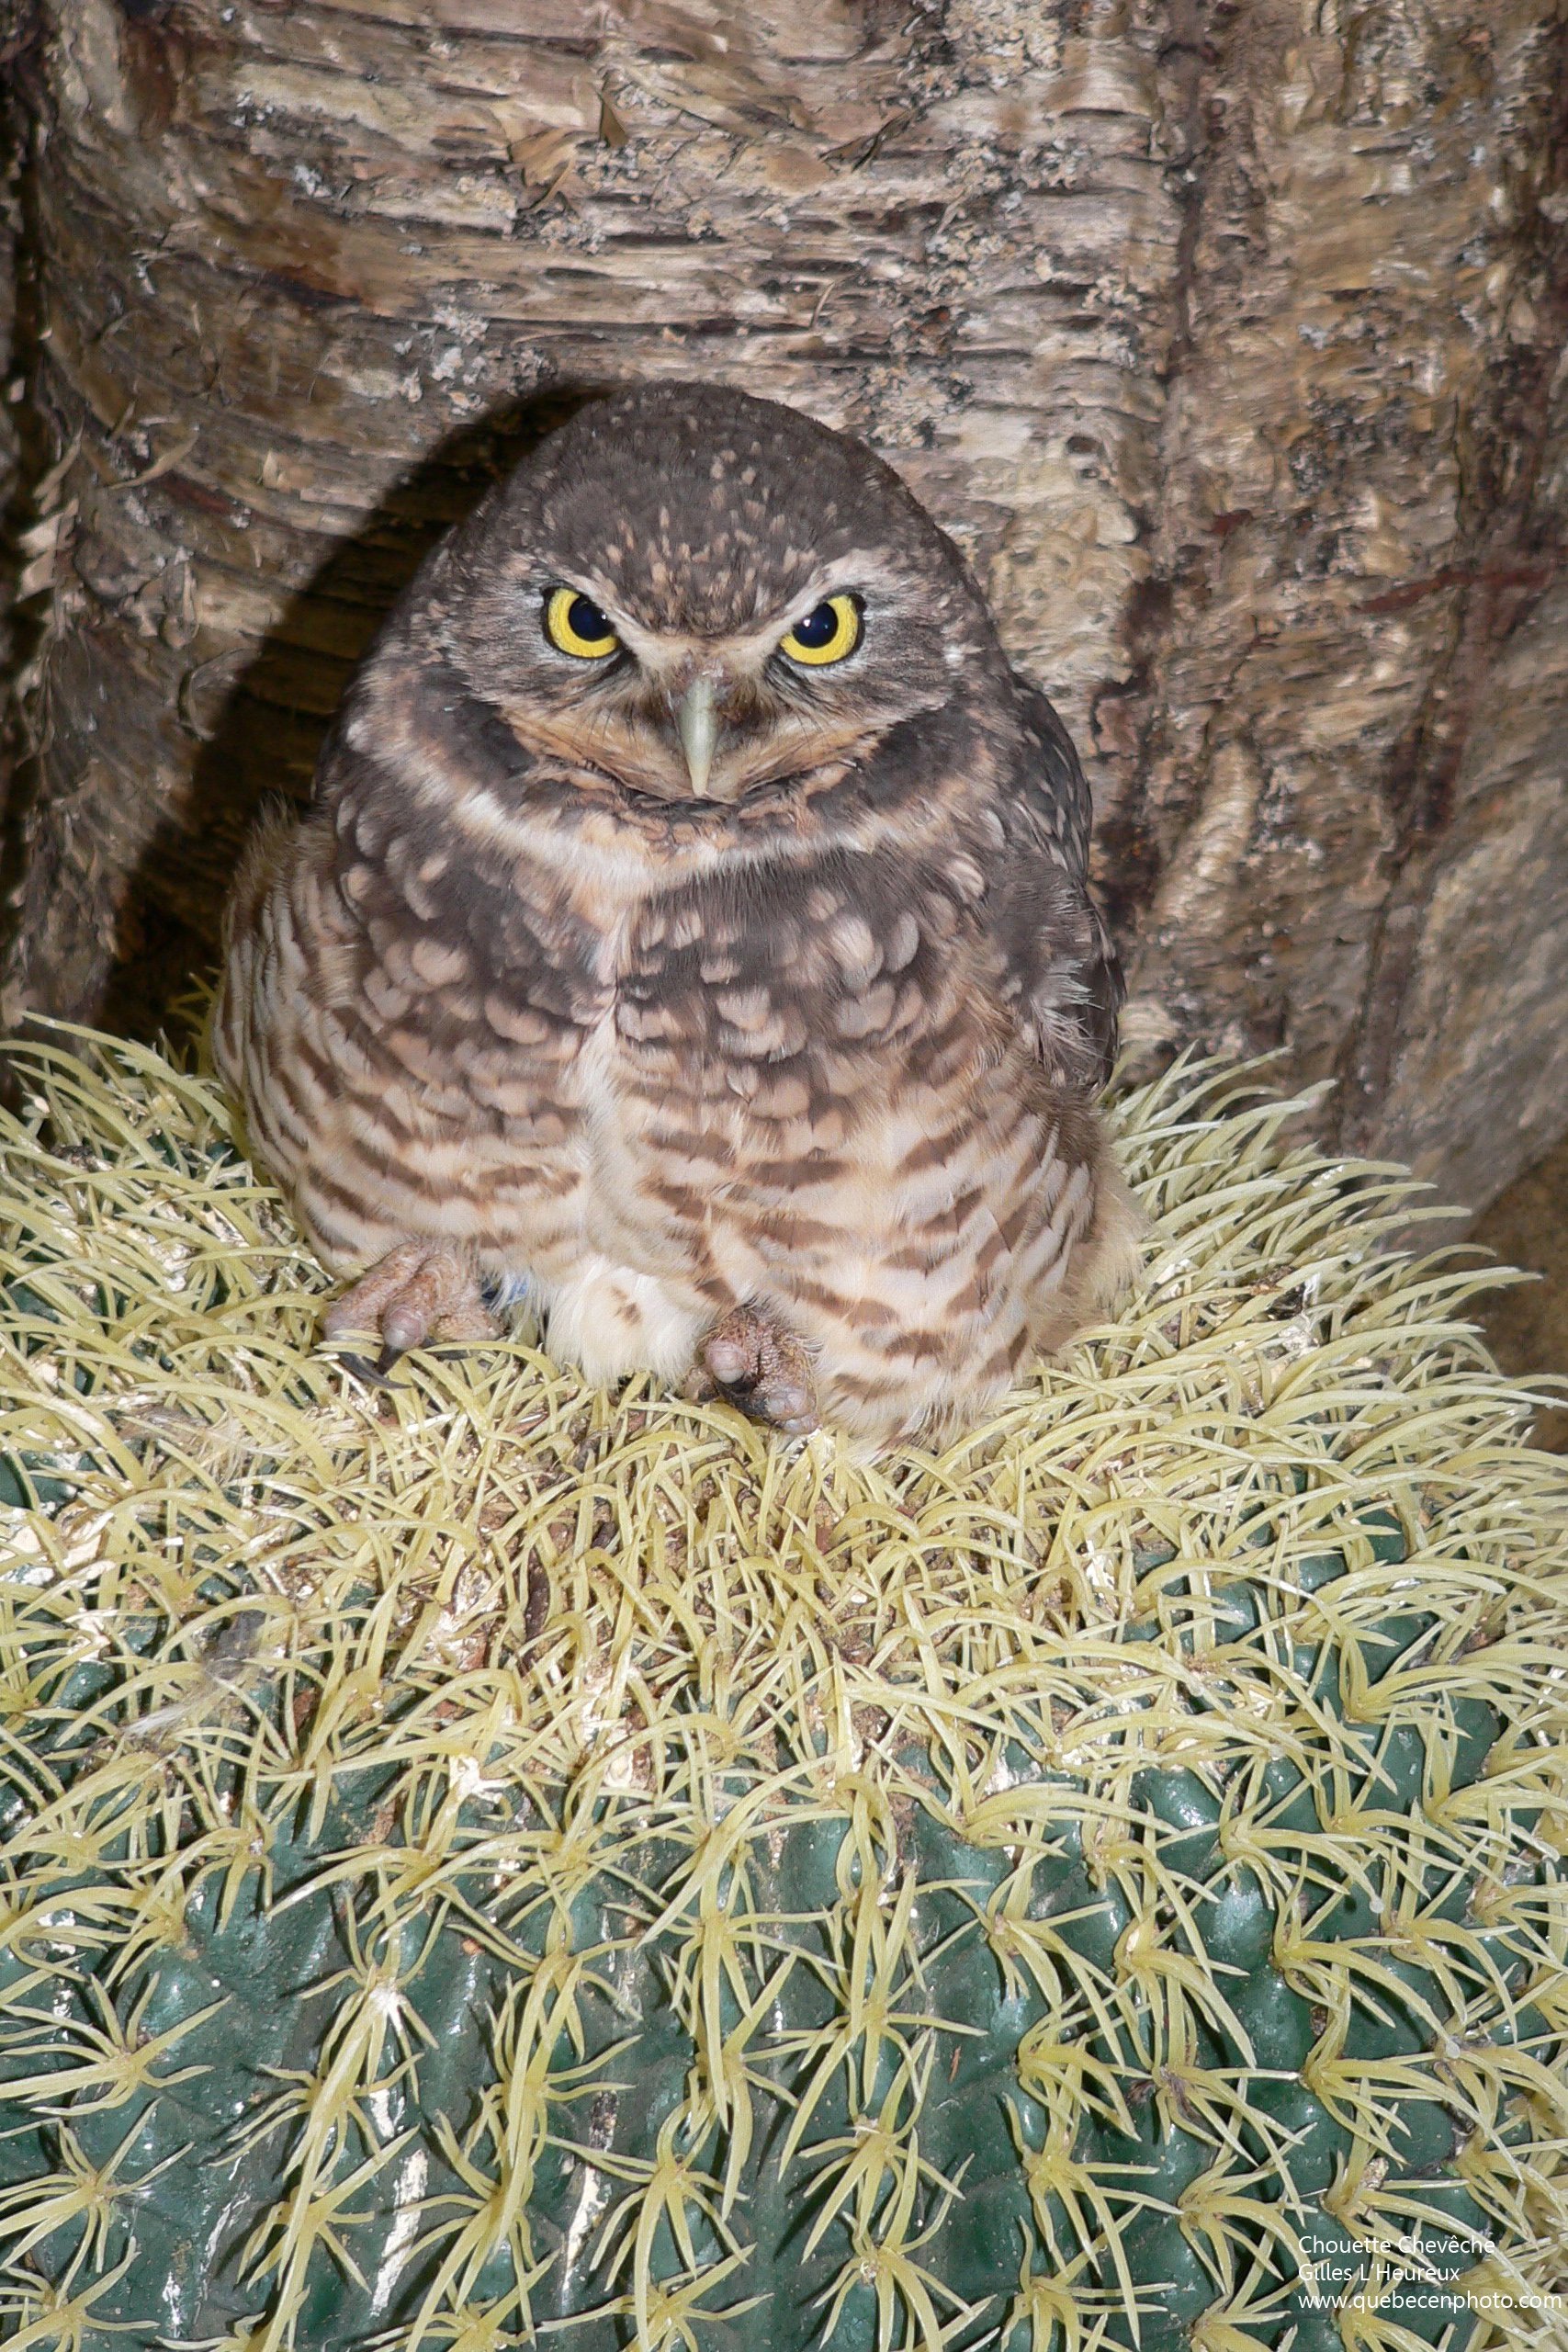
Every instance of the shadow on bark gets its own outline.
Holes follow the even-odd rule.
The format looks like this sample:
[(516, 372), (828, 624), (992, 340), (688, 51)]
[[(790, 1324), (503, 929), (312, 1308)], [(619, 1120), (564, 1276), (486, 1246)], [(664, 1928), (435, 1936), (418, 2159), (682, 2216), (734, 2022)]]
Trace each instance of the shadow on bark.
[[(196, 825), (168, 816), (159, 822), (129, 880), (128, 897), (140, 912), (134, 950), (116, 961), (92, 1019), (113, 1033), (146, 1039), (188, 1029), (198, 981), (211, 967), (221, 898), (258, 811), (275, 798), (305, 806), (316, 753), (344, 685), (429, 550), (560, 423), (611, 385), (576, 381), (506, 404), (445, 438), (396, 482), (283, 607), (275, 627), (257, 644), (220, 654), (189, 673), (181, 686), (181, 723), (200, 739), (187, 808), (200, 812)], [(362, 641), (333, 664), (338, 673), (329, 705), (319, 693), (303, 702), (294, 684), (309, 670), (319, 682), (326, 663), (319, 650), (301, 660), (307, 614), (324, 605), (363, 619)], [(194, 854), (214, 883), (210, 926), (199, 930), (169, 906), (160, 886), (161, 870), (188, 867)], [(32, 760), (6, 822), (6, 856), (15, 865), (39, 770)], [(14, 952), (16, 911), (3, 950)]]

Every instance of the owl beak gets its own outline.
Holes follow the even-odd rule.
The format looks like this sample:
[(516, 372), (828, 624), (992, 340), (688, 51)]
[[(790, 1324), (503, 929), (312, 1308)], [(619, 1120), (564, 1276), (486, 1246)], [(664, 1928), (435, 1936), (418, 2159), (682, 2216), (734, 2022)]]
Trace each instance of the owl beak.
[(694, 794), (702, 798), (706, 791), (718, 733), (714, 682), (707, 676), (698, 676), (688, 688), (677, 708), (677, 728)]

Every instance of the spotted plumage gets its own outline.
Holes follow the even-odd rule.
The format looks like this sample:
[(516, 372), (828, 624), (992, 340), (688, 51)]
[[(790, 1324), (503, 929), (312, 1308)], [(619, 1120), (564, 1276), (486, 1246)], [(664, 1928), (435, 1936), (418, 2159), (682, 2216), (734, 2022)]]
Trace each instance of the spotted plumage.
[(235, 889), (214, 1033), (218, 1065), (329, 1270), (359, 1280), (329, 1311), (329, 1333), (372, 1329), (388, 1347), (484, 1335), (498, 1302), (527, 1298), (554, 1352), (603, 1381), (644, 1369), (728, 1396), (790, 1430), (825, 1417), (875, 1442), (957, 1427), (1079, 1324), (1124, 1271), (1132, 1225), (1093, 1103), (1112, 1054), (1121, 978), (1086, 884), (1089, 796), (1068, 738), (1045, 697), (1013, 674), (959, 552), (865, 448), (785, 409), (716, 389), (671, 384), (587, 404), (430, 557), (352, 684), (322, 752), (310, 814), (259, 836)]

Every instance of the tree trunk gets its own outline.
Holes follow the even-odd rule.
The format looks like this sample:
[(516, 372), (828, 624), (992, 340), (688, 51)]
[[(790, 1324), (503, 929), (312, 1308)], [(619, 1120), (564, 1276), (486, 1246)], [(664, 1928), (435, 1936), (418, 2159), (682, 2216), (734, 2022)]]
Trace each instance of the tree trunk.
[(436, 532), (581, 386), (649, 375), (709, 375), (795, 402), (874, 442), (972, 554), (1017, 658), (1060, 702), (1095, 784), (1101, 882), (1130, 957), (1134, 1049), (1281, 1047), (1281, 1076), (1340, 1080), (1324, 1123), (1340, 1140), (1401, 1155), (1474, 1203), (1541, 1149), (1568, 1119), (1568, 662), (1557, 559), (1568, 494), (1563, 345), (1564, 29), (1550, 0), (49, 0), (28, 19), (17, 82), (34, 125), (28, 232), (39, 278), (32, 398), (56, 438), (27, 543), (40, 642), (24, 712), (36, 754), (12, 809), (13, 935), (0, 1006), (146, 1024), (210, 946), (238, 843), (261, 793), (305, 794), (320, 730), (379, 614)]

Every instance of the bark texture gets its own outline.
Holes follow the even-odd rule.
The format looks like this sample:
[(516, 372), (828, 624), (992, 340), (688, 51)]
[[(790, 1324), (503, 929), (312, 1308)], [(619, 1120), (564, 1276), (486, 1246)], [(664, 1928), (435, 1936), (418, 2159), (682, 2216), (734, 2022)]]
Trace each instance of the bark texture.
[(1568, 500), (1568, 386), (1564, 380), (1564, 26), (1553, 0), (51, 0), (25, 21), (18, 85), (34, 128), (28, 209), (39, 339), (31, 396), (55, 443), (29, 518), (28, 587), (42, 633), (25, 709), (36, 757), (11, 809), (11, 943), (0, 1005), (145, 1023), (209, 945), (236, 849), (259, 794), (306, 792), (318, 734), (379, 614), (436, 531), (581, 387), (656, 375), (713, 375), (792, 401), (872, 439), (974, 556), (1016, 656), (1057, 699), (1084, 752), (1099, 802), (1101, 878), (1132, 963), (1134, 1045), (1280, 1048), (1286, 1076), (1339, 1080), (1323, 1119), (1340, 1140), (1401, 1154), (1473, 1203), (1537, 1155), (1568, 1118), (1568, 672), (1557, 571)]

